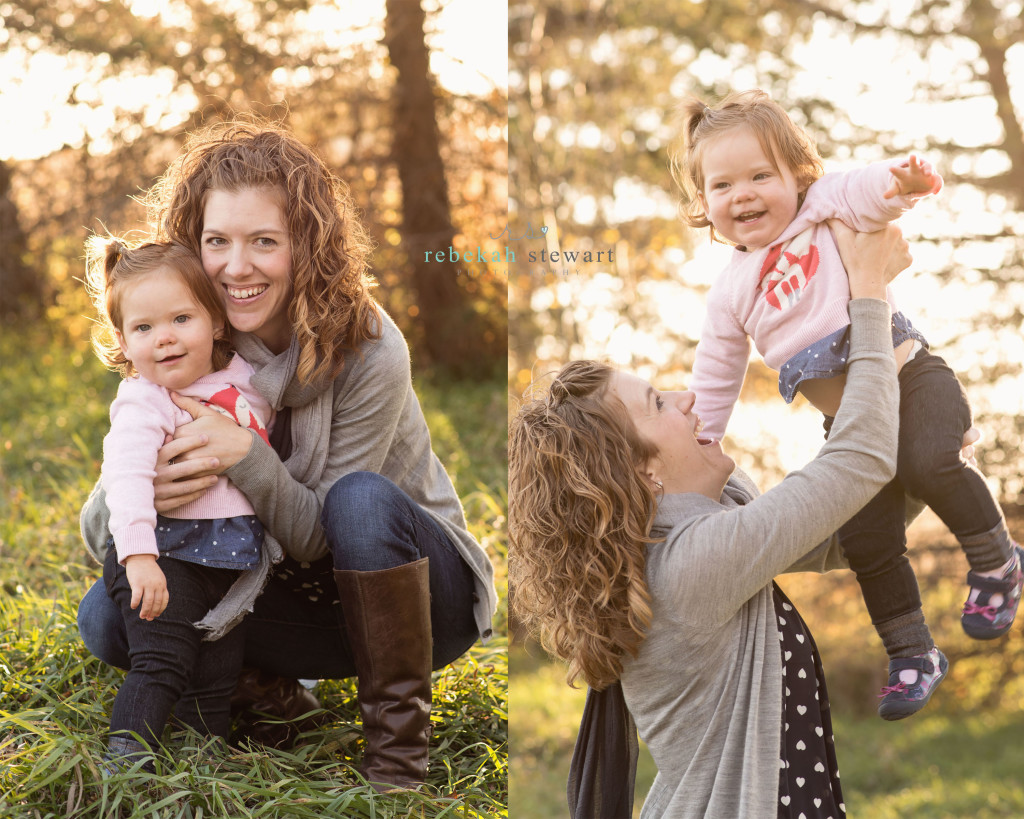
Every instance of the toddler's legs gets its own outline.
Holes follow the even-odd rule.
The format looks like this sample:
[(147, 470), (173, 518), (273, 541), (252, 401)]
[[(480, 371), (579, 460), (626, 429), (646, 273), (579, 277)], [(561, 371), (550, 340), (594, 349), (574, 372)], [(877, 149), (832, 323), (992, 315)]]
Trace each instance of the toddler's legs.
[[(136, 748), (130, 732), (137, 734), (153, 748), (157, 746), (170, 713), (187, 687), (200, 656), (202, 635), (194, 625), (224, 595), (237, 573), (229, 570), (208, 568), (169, 558), (160, 558), (159, 563), (166, 576), (170, 600), (167, 609), (156, 619), (148, 622), (139, 618), (137, 609), (130, 609), (131, 590), (123, 567), (118, 564), (114, 550), (110, 550), (104, 568), (104, 579), (110, 596), (122, 611), (128, 639), (131, 667), (115, 700), (111, 718), (111, 752), (116, 755)], [(224, 696), (226, 706), (230, 688)]]
[(245, 625), (243, 621), (217, 641), (200, 643), (197, 662), (189, 684), (174, 710), (175, 721), (202, 734), (228, 739), (230, 727), (230, 700), (235, 690), (242, 667), (245, 642)]
[(899, 480), (894, 479), (852, 519), (840, 529), (841, 544), (857, 576), (868, 611), (889, 657), (889, 679), (880, 696), (879, 715), (886, 720), (902, 719), (915, 713), (926, 705), (937, 686), (945, 676), (948, 664), (942, 652), (935, 646), (924, 618), (917, 581), (906, 555), (905, 520), (905, 491)]
[(928, 504), (957, 538), (971, 567), (967, 578), (971, 590), (963, 611), (962, 624), (968, 635), (977, 639), (993, 639), (1005, 633), (1013, 622), (1024, 582), (1024, 575), (1001, 511), (979, 472), (960, 458), (961, 438), (971, 424), (971, 412), (963, 390), (955, 375), (940, 357), (929, 354), (920, 354), (905, 365), (900, 374), (901, 396), (901, 421), (897, 473), (909, 493)]
[(904, 365), (899, 375), (901, 392), (900, 429), (897, 474), (909, 494), (930, 506), (960, 542), (972, 570), (981, 573), (1001, 569), (1013, 556), (1012, 543), (1000, 509), (979, 472), (960, 458), (963, 434), (971, 427), (971, 412), (963, 390), (954, 373), (940, 357), (923, 352)]
[(890, 659), (914, 657), (928, 652), (934, 645), (923, 615), (918, 584), (912, 567), (906, 555), (905, 523), (906, 519), (904, 489), (897, 478), (888, 484), (869, 503), (839, 530), (841, 544), (860, 585), (867, 609)]

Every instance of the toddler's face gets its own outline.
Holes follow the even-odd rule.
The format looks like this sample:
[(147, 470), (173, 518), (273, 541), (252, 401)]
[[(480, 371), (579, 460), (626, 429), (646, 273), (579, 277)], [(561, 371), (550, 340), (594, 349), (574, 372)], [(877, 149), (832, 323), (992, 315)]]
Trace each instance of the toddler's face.
[(223, 332), (223, 325), (215, 326), (209, 314), (197, 301), (179, 274), (165, 267), (145, 275), (127, 286), (121, 297), (122, 327), (117, 336), (122, 352), (140, 374), (148, 380), (168, 389), (182, 390), (199, 378), (212, 372), (212, 355), (215, 332)]
[(721, 236), (750, 251), (772, 244), (793, 220), (797, 212), (799, 194), (805, 189), (799, 186), (791, 170), (782, 163), (775, 170), (753, 131), (747, 127), (737, 127), (716, 137), (705, 147), (702, 166), (705, 178), (701, 201), (708, 219)]

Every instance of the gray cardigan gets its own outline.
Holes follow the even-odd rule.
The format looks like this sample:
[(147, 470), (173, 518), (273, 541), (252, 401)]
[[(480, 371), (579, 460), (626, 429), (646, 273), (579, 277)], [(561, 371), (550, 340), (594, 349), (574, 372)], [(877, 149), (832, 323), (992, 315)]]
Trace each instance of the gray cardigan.
[[(326, 493), (339, 478), (354, 471), (371, 471), (387, 477), (423, 507), (449, 536), (474, 573), (476, 587), (474, 615), (481, 637), (488, 638), (497, 601), (491, 564), (487, 554), (468, 531), (459, 498), (442, 464), (432, 450), (429, 431), (412, 384), (408, 346), (398, 328), (381, 308), (382, 337), (366, 343), (360, 351), (346, 355), (345, 368), (326, 389), (300, 385), (297, 378), (298, 345), (294, 338), (288, 351), (275, 356), (254, 335), (241, 333), (234, 338), (239, 353), (257, 370), (251, 382), (276, 410), (291, 407), (292, 453), (283, 464), (273, 450), (255, 435), (248, 454), (225, 474), (248, 497), (262, 523), (289, 555), (298, 560), (313, 560), (328, 553), (319, 518)], [(82, 531), (89, 549), (101, 560), (108, 534), (106, 505), (100, 492), (94, 492), (82, 512)]]
[(642, 819), (667, 818), (761, 819), (776, 815), (782, 708), (782, 669), (771, 587), (773, 577), (787, 571), (824, 571), (845, 565), (834, 532), (894, 476), (897, 448), (898, 392), (887, 302), (861, 298), (850, 303), (852, 346), (844, 398), (828, 441), (812, 462), (761, 496), (746, 474), (734, 473), (719, 503), (697, 493), (664, 496), (654, 520), (654, 534), (666, 540), (648, 547), (646, 575), (653, 601), (653, 621), (636, 659), (627, 659), (621, 679), (625, 701), (659, 771), (642, 810)]

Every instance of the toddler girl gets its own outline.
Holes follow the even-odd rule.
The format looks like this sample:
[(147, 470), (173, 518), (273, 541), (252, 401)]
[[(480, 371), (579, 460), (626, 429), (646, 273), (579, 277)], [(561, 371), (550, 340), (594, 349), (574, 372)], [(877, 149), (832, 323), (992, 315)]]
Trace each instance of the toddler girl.
[(202, 733), (226, 738), (229, 726), (229, 702), (242, 664), (244, 630), (237, 626), (261, 588), (272, 560), (281, 556), (279, 546), (265, 533), (246, 497), (223, 476), (200, 498), (163, 515), (155, 513), (153, 484), (158, 450), (177, 426), (193, 419), (170, 400), (172, 391), (191, 397), (224, 413), (266, 441), (270, 406), (250, 385), (251, 367), (231, 349), (223, 303), (194, 253), (181, 245), (149, 243), (130, 249), (119, 241), (95, 238), (89, 243), (87, 284), (99, 316), (93, 344), (101, 360), (124, 376), (110, 411), (111, 429), (105, 438), (101, 483), (110, 512), (110, 536), (103, 572), (107, 592), (123, 613), (132, 663), (112, 709), (108, 757), (116, 759), (144, 750), (139, 738), (155, 750), (173, 708), (180, 722)]
[[(736, 245), (731, 262), (712, 285), (691, 383), (706, 438), (721, 439), (745, 376), (751, 339), (768, 366), (779, 372), (779, 390), (788, 404), (798, 391), (826, 415), (826, 435), (842, 394), (849, 343), (848, 282), (826, 220), (837, 217), (857, 231), (877, 231), (927, 194), (939, 193), (943, 181), (930, 165), (914, 156), (899, 164), (883, 162), (845, 173), (823, 174), (822, 161), (809, 137), (762, 91), (732, 94), (713, 108), (692, 99), (681, 108), (682, 128), (671, 149), (673, 173), (687, 195), (683, 219), (693, 227), (710, 226), (712, 236)], [(932, 640), (923, 616), (917, 582), (905, 553), (905, 494), (928, 503), (958, 539), (972, 568), (967, 577), (971, 590), (961, 618), (966, 633), (979, 640), (1005, 634), (1013, 620), (1024, 581), (1019, 548), (1010, 538), (1000, 510), (979, 473), (959, 457), (964, 434), (971, 426), (971, 412), (956, 376), (893, 303), (892, 335), (901, 387), (900, 427), (897, 478), (840, 530), (842, 547), (859, 581), (868, 610), (889, 656), (889, 685), (882, 690), (879, 714), (888, 720), (909, 716), (924, 707), (949, 665)]]

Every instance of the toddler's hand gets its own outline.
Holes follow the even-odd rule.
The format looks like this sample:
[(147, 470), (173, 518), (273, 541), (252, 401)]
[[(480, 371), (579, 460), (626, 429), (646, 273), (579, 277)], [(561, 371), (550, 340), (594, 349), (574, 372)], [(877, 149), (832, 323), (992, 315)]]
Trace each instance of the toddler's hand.
[(962, 447), (960, 455), (962, 461), (971, 466), (977, 468), (975, 446), (981, 439), (981, 432), (973, 426), (965, 432), (962, 442)]
[(139, 614), (140, 619), (152, 620), (159, 616), (167, 607), (169, 599), (165, 575), (158, 565), (156, 557), (151, 554), (138, 554), (127, 557), (125, 564), (127, 578), (132, 591), (131, 609), (141, 606)]
[(894, 166), (890, 170), (893, 178), (889, 188), (883, 194), (884, 198), (889, 199), (899, 195), (918, 195), (937, 194), (943, 186), (943, 181), (941, 177), (928, 162), (912, 154), (907, 162)]

